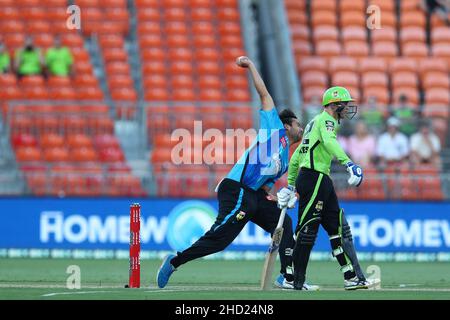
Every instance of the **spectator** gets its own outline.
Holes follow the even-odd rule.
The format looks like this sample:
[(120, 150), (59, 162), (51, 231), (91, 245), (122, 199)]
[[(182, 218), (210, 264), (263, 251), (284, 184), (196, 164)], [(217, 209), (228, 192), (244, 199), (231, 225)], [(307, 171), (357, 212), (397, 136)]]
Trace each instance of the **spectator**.
[(409, 104), (408, 99), (406, 95), (401, 95), (399, 98), (399, 104), (392, 109), (391, 110), (391, 115), (401, 121), (400, 122), (399, 130), (406, 135), (410, 136), (418, 130), (417, 125), (419, 117), (419, 112), (414, 107)]
[(357, 121), (355, 128), (355, 132), (347, 141), (347, 148), (352, 160), (363, 165), (368, 165), (372, 162), (375, 155), (376, 148), (376, 144), (375, 137), (369, 133), (366, 124), (362, 121)]
[(53, 47), (48, 49), (45, 56), (45, 61), (47, 66), (47, 70), (50, 76), (59, 76), (66, 77), (72, 75), (72, 70), (73, 58), (69, 48), (61, 45), (60, 37), (55, 35)]
[(448, 26), (450, 26), (450, 21), (449, 17), (450, 9), (450, 1), (448, 0), (422, 0), (419, 4), (421, 8), (427, 12), (429, 17), (433, 14), (437, 14), (446, 24)]
[(15, 69), (19, 78), (19, 79), (24, 76), (38, 75), (42, 75), (43, 58), (41, 53), (39, 49), (34, 46), (34, 41), (31, 36), (27, 36), (24, 47), (16, 52), (15, 59)]
[(0, 41), (0, 73), (8, 73), (10, 70), (10, 58), (9, 54), (4, 45), (3, 42)]
[(366, 123), (368, 128), (373, 132), (379, 134), (383, 125), (384, 121), (384, 116), (377, 106), (377, 98), (374, 96), (369, 96), (365, 105), (361, 107), (361, 119)]
[(396, 118), (392, 117), (387, 120), (387, 132), (384, 133), (379, 137), (377, 145), (377, 155), (382, 165), (403, 161), (408, 159), (409, 153), (409, 149), (408, 138), (402, 133), (397, 130), (401, 122)]
[(441, 149), (440, 141), (437, 135), (432, 132), (430, 126), (429, 122), (422, 122), (420, 126), (419, 132), (415, 133), (411, 138), (410, 144), (411, 150), (411, 159), (413, 163), (418, 164), (428, 163), (436, 165), (440, 165), (440, 160), (439, 153)]

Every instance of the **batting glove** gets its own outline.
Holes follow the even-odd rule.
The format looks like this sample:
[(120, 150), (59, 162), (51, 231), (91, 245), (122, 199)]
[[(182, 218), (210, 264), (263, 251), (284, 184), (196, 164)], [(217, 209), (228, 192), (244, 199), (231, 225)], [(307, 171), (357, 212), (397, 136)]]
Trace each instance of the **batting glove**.
[(358, 187), (362, 182), (363, 178), (363, 173), (361, 167), (358, 166), (351, 162), (349, 162), (346, 164), (347, 168), (348, 173), (349, 171), (350, 176), (348, 180), (348, 183), (349, 185)]
[(278, 207), (281, 209), (285, 207), (289, 208), (293, 208), (294, 207), (297, 200), (295, 189), (293, 186), (283, 187), (277, 194), (278, 202)]

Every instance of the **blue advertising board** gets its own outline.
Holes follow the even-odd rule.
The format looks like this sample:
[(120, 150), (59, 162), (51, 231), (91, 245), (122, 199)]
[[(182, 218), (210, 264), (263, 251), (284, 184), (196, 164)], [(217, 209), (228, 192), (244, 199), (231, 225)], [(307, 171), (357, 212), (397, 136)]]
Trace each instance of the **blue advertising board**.
[[(127, 249), (129, 241), (129, 207), (131, 203), (129, 199), (48, 199), (26, 198), (8, 198), (0, 200), (0, 248), (75, 249)], [(341, 202), (352, 230), (355, 245), (360, 252), (450, 252), (450, 203), (356, 202)], [(210, 200), (139, 199), (142, 208), (141, 239), (143, 250), (182, 250), (191, 244), (210, 228), (217, 214), (217, 201)], [(241, 233), (227, 249), (237, 251), (265, 251), (270, 241), (269, 235), (252, 223), (248, 223)], [(330, 247), (327, 235), (321, 227), (314, 251), (329, 251)], [(296, 208), (288, 212), (295, 223), (297, 220)]]

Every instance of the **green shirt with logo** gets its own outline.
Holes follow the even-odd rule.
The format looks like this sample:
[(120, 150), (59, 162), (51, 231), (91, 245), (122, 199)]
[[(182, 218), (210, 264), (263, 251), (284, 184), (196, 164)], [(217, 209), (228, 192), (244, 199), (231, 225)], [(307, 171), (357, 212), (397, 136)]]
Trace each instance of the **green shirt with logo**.
[(8, 70), (10, 66), (10, 58), (8, 53), (6, 52), (2, 53), (0, 53), (0, 72), (2, 73)]
[(302, 142), (297, 148), (291, 158), (288, 171), (288, 185), (294, 185), (300, 168), (304, 167), (329, 175), (330, 173), (331, 161), (336, 157), (339, 162), (344, 165), (351, 161), (338, 142), (336, 136), (336, 132), (338, 124), (336, 120), (330, 115), (324, 111), (309, 122), (305, 128)]
[(18, 70), (19, 74), (26, 75), (31, 75), (40, 74), (42, 71), (41, 63), (40, 58), (40, 53), (38, 49), (33, 49), (35, 50), (22, 50), (17, 52), (16, 56), (20, 61), (19, 69)]
[(72, 65), (73, 61), (72, 55), (67, 47), (61, 47), (59, 48), (51, 48), (46, 52), (46, 56), (45, 58), (48, 69), (52, 75), (63, 76), (68, 76), (70, 71), (70, 66)]

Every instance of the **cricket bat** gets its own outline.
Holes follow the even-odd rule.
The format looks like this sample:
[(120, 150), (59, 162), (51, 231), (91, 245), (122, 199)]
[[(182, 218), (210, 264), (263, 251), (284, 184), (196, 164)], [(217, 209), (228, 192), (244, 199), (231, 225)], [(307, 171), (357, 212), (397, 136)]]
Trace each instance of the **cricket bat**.
[(261, 278), (261, 290), (269, 290), (271, 286), (272, 279), (272, 275), (274, 266), (278, 252), (279, 245), (283, 234), (283, 226), (285, 215), (288, 207), (284, 207), (281, 212), (276, 228), (273, 234), (271, 243), (267, 252)]

